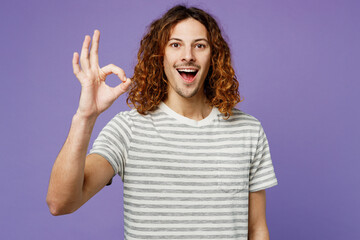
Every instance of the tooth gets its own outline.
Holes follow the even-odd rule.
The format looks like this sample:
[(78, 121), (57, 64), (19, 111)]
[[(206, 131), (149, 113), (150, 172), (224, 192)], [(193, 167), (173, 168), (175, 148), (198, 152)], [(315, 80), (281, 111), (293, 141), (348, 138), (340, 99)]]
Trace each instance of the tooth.
[(187, 72), (195, 72), (198, 70), (192, 69), (178, 69), (178, 71)]

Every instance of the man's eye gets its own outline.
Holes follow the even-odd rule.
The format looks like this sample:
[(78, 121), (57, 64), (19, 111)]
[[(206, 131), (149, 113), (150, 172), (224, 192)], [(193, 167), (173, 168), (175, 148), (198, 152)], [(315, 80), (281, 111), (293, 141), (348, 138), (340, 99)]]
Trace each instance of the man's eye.
[(179, 47), (179, 44), (177, 43), (173, 43), (171, 44), (169, 45), (176, 48)]

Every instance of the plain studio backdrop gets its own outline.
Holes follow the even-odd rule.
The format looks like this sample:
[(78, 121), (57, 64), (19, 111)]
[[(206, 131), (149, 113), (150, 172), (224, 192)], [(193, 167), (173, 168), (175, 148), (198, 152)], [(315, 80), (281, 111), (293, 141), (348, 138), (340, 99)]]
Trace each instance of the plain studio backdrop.
[[(102, 191), (76, 212), (70, 215), (54, 217), (49, 213), (45, 200), (51, 168), (58, 153), (66, 138), (73, 115), (77, 109), (80, 92), (80, 85), (72, 72), (72, 55), (74, 51), (80, 52), (83, 39), (86, 34), (92, 35), (94, 29), (100, 29), (101, 35), (99, 54), (101, 66), (112, 63), (123, 68), (128, 76), (132, 76), (140, 40), (151, 21), (159, 17), (169, 8), (178, 3), (201, 7), (216, 17), (232, 50), (233, 62), (240, 85), (240, 93), (244, 100), (237, 107), (261, 120), (268, 137), (273, 161), (279, 185), (267, 190), (267, 217), (271, 239), (280, 240), (329, 239), (360, 239), (359, 218), (359, 173), (360, 167), (359, 146), (359, 110), (360, 2), (347, 0), (303, 0), (291, 1), (281, 0), (187, 1), (144, 0), (128, 1), (112, 0), (96, 1), (74, 0), (54, 1), (14, 1), (3, 1), (0, 10), (0, 57), (1, 88), (0, 101), (1, 110), (0, 179), (0, 239), (123, 239), (123, 214), (122, 183), (120, 177), (115, 177), (113, 184)], [(98, 120), (94, 129), (91, 144), (102, 128), (117, 112), (129, 109), (125, 102), (126, 96), (121, 96)], [(112, 75), (107, 81), (113, 86), (120, 82)]]

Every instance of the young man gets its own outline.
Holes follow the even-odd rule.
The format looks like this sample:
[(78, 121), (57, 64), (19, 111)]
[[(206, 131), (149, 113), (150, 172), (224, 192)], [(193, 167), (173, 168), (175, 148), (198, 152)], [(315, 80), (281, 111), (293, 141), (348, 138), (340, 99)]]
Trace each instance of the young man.
[[(90, 51), (90, 37), (86, 36), (82, 47), (79, 67), (79, 55), (74, 52), (73, 63), (74, 73), (82, 85), (79, 107), (73, 118), (68, 137), (54, 164), (51, 176), (47, 198), (52, 215), (68, 214), (76, 210), (111, 181), (113, 175), (120, 174), (124, 183), (125, 239), (249, 239), (269, 239), (265, 215), (265, 189), (277, 184), (270, 156), (267, 140), (260, 123), (253, 117), (234, 108), (239, 101), (238, 84), (231, 64), (230, 51), (215, 20), (201, 9), (176, 6), (168, 11), (163, 17), (153, 22), (142, 41), (133, 78), (127, 78), (123, 70), (111, 64), (102, 68), (98, 67), (99, 30), (94, 32)], [(104, 111), (122, 94), (129, 90), (128, 100), (136, 109), (120, 113), (109, 122), (98, 136), (89, 155), (86, 155), (91, 133), (97, 117)], [(113, 89), (105, 84), (106, 75), (117, 74), (123, 82)]]

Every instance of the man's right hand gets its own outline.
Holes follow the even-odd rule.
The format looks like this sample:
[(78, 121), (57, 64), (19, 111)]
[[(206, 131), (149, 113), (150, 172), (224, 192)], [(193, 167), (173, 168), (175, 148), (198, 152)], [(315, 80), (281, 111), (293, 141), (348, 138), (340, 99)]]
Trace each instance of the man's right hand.
[[(80, 117), (89, 118), (95, 117), (95, 118), (112, 105), (113, 102), (122, 94), (128, 90), (131, 83), (130, 79), (126, 77), (125, 72), (120, 68), (112, 64), (110, 64), (102, 68), (99, 67), (98, 53), (100, 34), (99, 30), (94, 31), (91, 47), (89, 54), (90, 41), (91, 42), (90, 36), (86, 35), (83, 44), (80, 57), (81, 68), (79, 64), (79, 54), (75, 52), (72, 59), (74, 73), (82, 86), (79, 106), (76, 114)], [(116, 74), (122, 82), (117, 86), (113, 88), (109, 86), (105, 83), (106, 76), (113, 73)]]
[[(86, 36), (82, 47), (79, 66), (79, 55), (75, 52), (73, 58), (73, 67), (74, 73), (82, 85), (79, 107), (73, 118), (68, 136), (62, 148), (57, 157), (52, 170), (46, 201), (47, 201), (50, 211), (54, 215), (59, 215), (71, 213), (81, 206), (105, 186), (114, 175), (114, 170), (108, 161), (103, 157), (97, 154), (86, 155), (91, 135), (97, 116), (104, 111), (122, 94), (127, 91), (131, 83), (130, 79), (126, 77), (124, 71), (120, 68), (112, 64), (106, 66), (100, 69), (98, 62), (98, 49), (100, 34), (99, 30), (95, 30), (89, 54), (90, 40), (90, 36)], [(106, 76), (113, 73), (121, 79), (122, 83), (113, 88), (105, 84)]]

